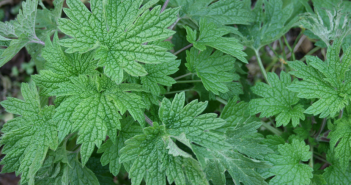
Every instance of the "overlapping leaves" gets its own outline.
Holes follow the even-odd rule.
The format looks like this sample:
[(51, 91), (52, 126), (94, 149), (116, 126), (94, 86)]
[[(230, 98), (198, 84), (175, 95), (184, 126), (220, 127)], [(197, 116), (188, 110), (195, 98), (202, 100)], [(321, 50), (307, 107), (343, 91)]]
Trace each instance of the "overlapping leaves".
[(152, 127), (145, 128), (143, 131), (145, 133), (136, 136), (126, 141), (126, 145), (121, 151), (120, 162), (126, 162), (131, 161), (132, 165), (129, 172), (133, 184), (139, 184), (144, 177), (146, 184), (166, 184), (166, 175), (168, 178), (168, 182), (172, 184), (173, 180), (177, 184), (186, 184), (186, 176), (191, 184), (208, 184), (200, 165), (190, 154), (186, 152), (178, 146), (177, 141), (191, 148), (193, 143), (208, 148), (218, 149), (228, 147), (224, 136), (211, 131), (223, 125), (225, 121), (218, 118), (216, 114), (206, 114), (200, 115), (202, 111), (206, 108), (207, 103), (200, 103), (193, 101), (184, 107), (185, 95), (186, 94), (182, 93), (175, 96), (172, 102), (165, 98), (162, 102), (159, 111), (159, 115), (162, 125), (154, 122)]
[(79, 136), (77, 142), (78, 144), (82, 144), (80, 152), (82, 156), (82, 163), (85, 164), (93, 151), (95, 145), (99, 147), (107, 135), (111, 138), (113, 142), (116, 141), (117, 134), (117, 130), (122, 128), (121, 127), (119, 120), (121, 118), (120, 114), (123, 114), (127, 111), (142, 124), (144, 120), (143, 110), (145, 106), (140, 96), (127, 91), (142, 91), (141, 85), (131, 84), (122, 84), (118, 85), (114, 82), (104, 75), (98, 75), (90, 77), (83, 75), (85, 76), (72, 77), (69, 82), (59, 84), (59, 88), (49, 94), (61, 97), (65, 97), (64, 101), (58, 106), (55, 116), (60, 121), (59, 128), (59, 139), (61, 140), (70, 132), (78, 131)]
[(14, 21), (3, 23), (5, 22), (0, 22), (0, 41), (11, 41), (9, 45), (0, 44), (7, 47), (0, 56), (0, 66), (2, 66), (15, 56), (20, 50), (30, 42), (38, 42), (40, 41), (36, 35), (35, 28), (37, 8), (38, 4), (38, 0), (29, 0), (22, 3), (22, 9), (19, 13), (16, 20)]
[(200, 23), (199, 29), (200, 33), (197, 38), (197, 31), (193, 30), (189, 27), (185, 27), (187, 32), (187, 40), (194, 45), (194, 47), (202, 51), (206, 50), (206, 46), (209, 46), (228, 54), (229, 54), (237, 58), (244, 63), (248, 63), (245, 57), (247, 54), (242, 51), (243, 47), (236, 38), (232, 37), (222, 37), (225, 35), (233, 32), (233, 28), (224, 26), (219, 26), (214, 23), (209, 21), (205, 18), (201, 18)]
[(103, 66), (105, 74), (118, 83), (123, 81), (124, 71), (133, 76), (145, 76), (147, 73), (144, 67), (136, 61), (151, 64), (155, 64), (165, 62), (176, 58), (170, 53), (166, 52), (166, 49), (155, 45), (143, 44), (149, 42), (167, 38), (175, 32), (166, 28), (175, 22), (178, 9), (168, 9), (160, 14), (160, 6), (156, 6), (151, 11), (147, 10), (158, 1), (150, 1), (140, 8), (142, 0), (129, 1), (115, 0), (108, 0), (104, 1), (96, 0), (91, 0), (91, 10), (90, 12), (80, 0), (68, 0), (67, 5), (71, 8), (64, 11), (70, 19), (62, 19), (59, 21), (60, 25), (60, 30), (66, 34), (74, 37), (60, 41), (62, 45), (68, 47), (67, 52), (78, 52), (83, 53), (92, 50), (97, 49), (96, 58), (99, 59), (98, 66)]
[(202, 52), (194, 48), (189, 51), (191, 52), (187, 51), (187, 63), (185, 64), (190, 72), (195, 73), (200, 77), (205, 88), (209, 91), (213, 92), (214, 94), (225, 93), (229, 91), (228, 86), (227, 88), (226, 82), (232, 82), (235, 76), (235, 74), (228, 73), (234, 68), (235, 59), (228, 55), (224, 55), (219, 51), (217, 51), (212, 54), (213, 50), (209, 48)]
[(289, 62), (289, 64), (295, 71), (290, 72), (290, 73), (303, 80), (289, 86), (288, 89), (298, 93), (298, 97), (309, 99), (317, 98), (318, 100), (311, 105), (305, 112), (306, 113), (316, 115), (320, 114), (321, 119), (329, 116), (333, 117), (350, 102), (351, 88), (350, 73), (348, 72), (351, 64), (351, 47), (346, 51), (341, 62), (339, 55), (340, 51), (340, 45), (334, 44), (333, 46), (328, 48), (327, 61), (324, 62), (317, 57), (307, 56), (307, 65), (299, 61)]
[(40, 70), (40, 75), (36, 75), (32, 76), (37, 85), (42, 88), (41, 93), (44, 95), (46, 95), (54, 90), (59, 88), (59, 84), (70, 81), (70, 77), (77, 77), (80, 75), (98, 74), (95, 70), (96, 66), (96, 61), (93, 60), (94, 53), (90, 52), (82, 54), (76, 53), (70, 54), (64, 52), (59, 44), (58, 34), (55, 34), (52, 43), (49, 39), (46, 41), (46, 45), (41, 54), (46, 61), (45, 66), (45, 70)]
[[(283, 8), (283, 1), (279, 0), (261, 0), (257, 1), (254, 9), (252, 10), (255, 15), (256, 19), (253, 24), (249, 25), (239, 25), (239, 30), (245, 38), (244, 41), (245, 45), (252, 48), (256, 50), (260, 49), (263, 46), (271, 43), (279, 38), (287, 32), (296, 22), (297, 16), (290, 20), (294, 9), (293, 2)], [(262, 7), (264, 3), (264, 8)]]
[(312, 177), (312, 173), (313, 169), (306, 164), (301, 163), (301, 161), (308, 161), (311, 157), (311, 153), (309, 150), (309, 146), (305, 145), (304, 141), (300, 141), (296, 139), (294, 139), (291, 144), (278, 145), (278, 150), (279, 154), (271, 154), (267, 156), (269, 163), (270, 161), (273, 165), (269, 172), (275, 175), (270, 181), (270, 184), (292, 184), (296, 185), (301, 184), (309, 184)]
[(25, 98), (21, 100), (13, 98), (9, 98), (1, 103), (1, 104), (7, 111), (21, 116), (8, 122), (2, 130), (3, 134), (0, 145), (5, 145), (1, 152), (7, 155), (5, 157), (0, 163), (5, 165), (2, 170), (3, 173), (16, 171), (16, 174), (22, 174), (21, 183), (30, 182), (28, 183), (33, 184), (35, 175), (41, 167), (49, 149), (55, 150), (58, 146), (57, 123), (53, 118), (55, 111), (54, 106), (46, 106), (41, 109), (39, 95), (34, 83), (30, 84), (25, 84), (23, 83), (21, 87), (22, 96)]
[(263, 97), (258, 99), (254, 99), (250, 101), (250, 111), (252, 115), (256, 114), (261, 112), (260, 117), (269, 117), (277, 115), (276, 119), (277, 123), (277, 127), (282, 125), (286, 126), (291, 120), (294, 127), (298, 125), (300, 120), (305, 120), (304, 109), (302, 105), (298, 104), (299, 98), (297, 97), (297, 93), (291, 91), (286, 88), (291, 84), (292, 84), (290, 75), (282, 71), (280, 74), (280, 78), (274, 73), (268, 73), (268, 79), (269, 85), (261, 82), (255, 85), (252, 89), (253, 93)]
[(173, 1), (170, 1), (170, 5), (176, 7), (181, 7), (180, 15), (182, 19), (189, 19), (195, 22), (199, 22), (201, 18), (205, 17), (210, 21), (215, 23), (226, 24), (248, 24), (253, 21), (254, 18), (250, 10), (250, 2), (246, 0), (244, 1), (219, 1), (212, 3), (210, 3), (214, 0), (177, 0)]

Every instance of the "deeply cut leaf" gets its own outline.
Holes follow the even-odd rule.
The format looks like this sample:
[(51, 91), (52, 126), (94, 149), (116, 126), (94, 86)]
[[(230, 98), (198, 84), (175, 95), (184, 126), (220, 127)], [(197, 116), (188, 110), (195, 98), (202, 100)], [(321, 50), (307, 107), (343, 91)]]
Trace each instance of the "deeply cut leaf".
[(90, 12), (80, 0), (68, 0), (67, 5), (71, 8), (64, 10), (70, 19), (59, 19), (60, 29), (66, 34), (72, 36), (73, 38), (62, 40), (61, 44), (68, 48), (65, 52), (78, 52), (83, 53), (91, 50), (98, 49), (95, 58), (99, 59), (98, 66), (104, 67), (104, 73), (117, 83), (121, 83), (123, 79), (123, 73), (124, 71), (133, 76), (145, 76), (147, 73), (144, 67), (136, 61), (151, 64), (162, 63), (174, 59), (175, 56), (167, 52), (165, 48), (153, 45), (142, 45), (145, 43), (162, 39), (166, 39), (175, 32), (166, 28), (175, 22), (178, 9), (168, 9), (160, 14), (160, 6), (156, 6), (150, 12), (148, 8), (157, 1), (151, 1), (144, 6), (140, 8), (142, 0), (129, 1), (115, 0), (91, 0), (91, 10)]
[(300, 119), (303, 120), (305, 119), (303, 105), (297, 104), (299, 100), (296, 93), (289, 90), (286, 87), (292, 84), (290, 75), (282, 71), (280, 74), (280, 78), (274, 73), (268, 73), (268, 80), (270, 85), (260, 82), (252, 88), (252, 92), (264, 98), (250, 100), (250, 111), (252, 115), (260, 113), (260, 117), (268, 117), (277, 115), (276, 119), (277, 123), (276, 122), (277, 126), (287, 126), (291, 119), (293, 127), (296, 127), (299, 123)]

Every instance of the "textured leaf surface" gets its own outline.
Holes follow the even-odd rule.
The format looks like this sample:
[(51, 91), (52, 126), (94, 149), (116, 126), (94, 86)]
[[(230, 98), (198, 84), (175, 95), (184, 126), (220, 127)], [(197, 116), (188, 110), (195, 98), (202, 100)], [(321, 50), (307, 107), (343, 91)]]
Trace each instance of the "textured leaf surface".
[(15, 21), (4, 23), (0, 23), (0, 36), (7, 38), (11, 38), (15, 37), (17, 39), (12, 39), (10, 45), (0, 56), (0, 66), (2, 66), (15, 56), (23, 47), (31, 41), (34, 42), (38, 41), (35, 30), (36, 16), (37, 12), (38, 0), (29, 0), (22, 3), (22, 8), (19, 12)]
[(204, 51), (206, 48), (206, 46), (209, 46), (228, 54), (229, 54), (237, 58), (244, 63), (248, 63), (245, 57), (247, 54), (242, 51), (244, 46), (240, 44), (238, 40), (232, 37), (224, 37), (222, 36), (233, 32), (229, 27), (221, 26), (220, 27), (204, 18), (200, 19), (200, 33), (198, 39), (197, 36), (196, 30), (192, 30), (190, 27), (185, 27), (187, 31), (187, 40), (191, 43), (193, 43), (195, 48), (199, 49), (200, 51)]
[(305, 112), (306, 113), (316, 115), (320, 114), (321, 119), (330, 116), (334, 116), (350, 102), (351, 88), (351, 82), (347, 72), (351, 64), (351, 47), (346, 51), (341, 62), (339, 56), (340, 48), (338, 45), (334, 45), (328, 48), (327, 61), (323, 62), (319, 58), (310, 56), (307, 57), (307, 65), (300, 61), (289, 62), (289, 65), (296, 71), (292, 71), (291, 74), (304, 80), (289, 86), (288, 89), (298, 93), (298, 97), (309, 99), (317, 98), (318, 100), (311, 105)]
[(160, 126), (154, 121), (154, 126), (145, 128), (144, 130), (144, 134), (136, 136), (126, 141), (126, 146), (121, 151), (120, 161), (123, 162), (132, 161), (132, 165), (129, 171), (129, 176), (132, 180), (132, 184), (140, 184), (143, 179), (144, 178), (147, 185), (162, 185), (166, 184), (166, 174), (170, 185), (173, 181), (177, 184), (186, 184), (185, 175), (188, 178), (191, 184), (208, 184), (204, 174), (201, 170), (200, 165), (194, 159), (190, 158), (177, 157), (169, 154), (166, 148), (165, 140), (171, 139), (166, 132), (165, 126)]
[(55, 89), (59, 88), (59, 84), (70, 81), (69, 78), (72, 77), (76, 77), (83, 74), (95, 74), (98, 72), (94, 70), (96, 67), (96, 61), (93, 60), (93, 53), (89, 52), (84, 54), (72, 53), (74, 54), (64, 53), (64, 52), (59, 44), (59, 39), (56, 33), (52, 42), (48, 39), (46, 42), (45, 48), (43, 49), (41, 54), (46, 61), (45, 66), (45, 70), (41, 70), (39, 75), (32, 76), (33, 79), (39, 87), (43, 88), (42, 89), (41, 93), (45, 94), (45, 95), (51, 92)]
[[(334, 153), (328, 153), (327, 157), (327, 161), (331, 163), (331, 165), (324, 170), (323, 176), (327, 182), (327, 184), (333, 184), (337, 185), (350, 184), (351, 182), (351, 167), (350, 165), (342, 164), (331, 155)], [(348, 166), (345, 170), (345, 167), (344, 166)]]
[(59, 84), (59, 88), (55, 90), (51, 93), (52, 95), (69, 97), (64, 100), (59, 106), (55, 115), (57, 119), (62, 120), (59, 131), (65, 134), (59, 135), (62, 140), (66, 133), (78, 131), (79, 136), (77, 142), (78, 144), (82, 144), (80, 152), (82, 156), (82, 163), (85, 164), (93, 151), (95, 144), (98, 148), (107, 135), (115, 142), (117, 135), (117, 129), (122, 129), (119, 120), (121, 118), (120, 114), (124, 114), (128, 110), (131, 115), (140, 122), (143, 123), (144, 119), (142, 108), (146, 108), (140, 97), (133, 93), (126, 92), (142, 88), (138, 85), (126, 84), (117, 85), (107, 77), (102, 75), (103, 76), (94, 76), (92, 77), (82, 76), (71, 78), (72, 81)]
[(344, 38), (351, 33), (351, 28), (349, 25), (351, 24), (351, 20), (347, 12), (349, 8), (346, 3), (350, 3), (346, 1), (344, 2), (340, 1), (326, 1), (314, 0), (313, 2), (314, 12), (310, 12), (305, 14), (305, 16), (301, 16), (302, 19), (298, 22), (302, 25), (301, 26), (312, 32), (317, 38), (322, 41), (317, 42), (316, 45), (320, 42), (322, 42), (324, 46), (330, 46), (330, 41), (338, 40), (346, 42), (344, 41)]
[(6, 173), (16, 171), (17, 174), (22, 174), (21, 183), (30, 182), (28, 183), (33, 184), (35, 175), (43, 164), (46, 154), (49, 149), (55, 150), (58, 146), (57, 127), (57, 123), (52, 119), (54, 112), (54, 108), (53, 106), (41, 108), (39, 97), (35, 84), (22, 84), (21, 89), (24, 100), (21, 100), (13, 98), (9, 98), (0, 104), (9, 112), (16, 114), (21, 116), (4, 125), (2, 130), (5, 134), (2, 136), (1, 143), (4, 147), (1, 152), (7, 155), (5, 157), (1, 162), (4, 166), (1, 172)]
[(335, 128), (328, 134), (328, 138), (330, 138), (330, 145), (331, 147), (334, 151), (334, 158), (338, 160), (339, 160), (339, 165), (343, 171), (347, 168), (351, 159), (351, 145), (350, 141), (351, 137), (351, 125), (350, 118), (346, 117), (337, 121), (335, 124), (336, 124)]
[(159, 85), (170, 86), (172, 86), (172, 84), (176, 83), (174, 79), (166, 75), (169, 75), (173, 74), (178, 71), (178, 68), (180, 64), (180, 60), (172, 60), (170, 61), (155, 65), (156, 64), (146, 64), (144, 67), (148, 73), (146, 76), (141, 77), (141, 81), (144, 86), (153, 94), (155, 95), (159, 95), (161, 91)]
[(108, 140), (99, 148), (98, 153), (103, 153), (101, 157), (101, 164), (104, 166), (108, 164), (109, 164), (109, 168), (111, 173), (115, 176), (118, 174), (121, 167), (121, 164), (119, 160), (120, 156), (119, 152), (125, 145), (125, 141), (135, 136), (136, 135), (142, 134), (142, 130), (140, 126), (141, 125), (136, 125), (136, 124), (132, 118), (128, 117), (129, 118), (122, 119), (121, 122), (122, 127), (120, 132), (119, 133), (115, 142), (114, 142), (110, 139)]
[(250, 116), (249, 111), (249, 105), (245, 102), (241, 102), (237, 103), (238, 99), (237, 97), (229, 101), (223, 110), (221, 114), (221, 118), (226, 120), (226, 124), (216, 131), (226, 132), (227, 142), (230, 143), (235, 150), (248, 156), (257, 159), (263, 159), (265, 155), (272, 152), (272, 150), (264, 144), (262, 144), (263, 138), (260, 134), (257, 133), (257, 129), (260, 128), (261, 124), (257, 118)]
[(93, 49), (97, 49), (96, 57), (99, 61), (98, 65), (104, 67), (104, 73), (118, 83), (122, 83), (124, 71), (133, 76), (145, 76), (147, 73), (145, 69), (139, 62), (155, 64), (165, 62), (176, 58), (170, 53), (166, 52), (166, 49), (155, 45), (142, 45), (145, 43), (167, 38), (175, 32), (166, 28), (175, 22), (178, 9), (168, 9), (160, 14), (160, 6), (155, 7), (149, 11), (148, 8), (156, 1), (151, 1), (141, 8), (142, 0), (129, 1), (115, 0), (108, 0), (104, 1), (96, 0), (91, 0), (91, 10), (90, 12), (80, 0), (68, 0), (67, 3), (70, 9), (64, 10), (70, 19), (61, 19), (59, 22), (61, 31), (74, 38), (62, 40), (61, 44), (68, 48), (65, 52), (79, 52), (83, 53)]
[(228, 147), (228, 145), (225, 141), (225, 136), (211, 131), (220, 127), (226, 123), (223, 119), (217, 118), (217, 114), (211, 113), (199, 115), (204, 111), (207, 106), (207, 102), (199, 102), (195, 100), (191, 102), (184, 107), (185, 97), (185, 92), (178, 94), (174, 97), (173, 102), (170, 102), (168, 99), (164, 98), (161, 104), (159, 111), (159, 117), (162, 122), (166, 127), (168, 133), (173, 136), (178, 136), (185, 133), (187, 139), (190, 141), (202, 146), (214, 149), (222, 149)]
[(214, 3), (210, 4), (213, 0), (173, 0), (175, 1), (170, 1), (170, 5), (176, 7), (181, 7), (180, 15), (184, 18), (192, 19), (198, 21), (203, 17), (207, 18), (211, 22), (223, 24), (248, 24), (253, 21), (253, 16), (250, 10), (250, 5), (249, 1), (218, 1)]
[(303, 105), (297, 104), (299, 100), (296, 93), (289, 90), (286, 88), (291, 84), (292, 84), (290, 75), (282, 71), (280, 74), (280, 78), (274, 73), (268, 73), (268, 77), (269, 85), (264, 83), (260, 82), (252, 88), (252, 92), (262, 97), (258, 99), (254, 99), (250, 101), (250, 111), (252, 115), (260, 113), (260, 117), (267, 117), (276, 116), (276, 122), (277, 126), (286, 125), (291, 121), (293, 126), (296, 127), (299, 123), (300, 119), (303, 120), (305, 119)]
[[(296, 22), (296, 19), (289, 20), (293, 12), (293, 3), (289, 4), (283, 8), (283, 1), (279, 0), (262, 0), (257, 2), (254, 9), (252, 10), (255, 15), (256, 19), (253, 24), (247, 26), (245, 25), (238, 25), (240, 31), (246, 39), (245, 40), (245, 45), (254, 49), (257, 50), (263, 46), (267, 45), (276, 40), (286, 33)], [(262, 7), (264, 3), (264, 9)]]
[(271, 154), (267, 156), (269, 161), (274, 165), (269, 171), (275, 175), (270, 181), (270, 184), (287, 184), (292, 185), (309, 184), (310, 180), (313, 176), (312, 173), (313, 169), (306, 164), (300, 163), (303, 161), (308, 161), (311, 157), (311, 153), (309, 150), (309, 146), (305, 145), (304, 141), (300, 141), (296, 139), (294, 139), (291, 144), (278, 145), (278, 150), (280, 155), (275, 154)]
[(197, 157), (203, 167), (205, 167), (207, 178), (213, 182), (213, 184), (225, 184), (226, 182), (224, 172), (227, 171), (232, 177), (234, 184), (240, 184), (241, 182), (244, 184), (268, 184), (264, 180), (264, 178), (259, 175), (254, 169), (257, 168), (262, 168), (269, 167), (262, 162), (255, 160), (250, 159), (241, 154), (231, 150), (214, 151), (212, 150), (193, 145), (194, 150)]
[(186, 65), (190, 72), (195, 73), (200, 77), (206, 89), (218, 95), (219, 92), (224, 93), (228, 92), (229, 90), (225, 83), (226, 82), (230, 82), (234, 80), (234, 75), (228, 72), (234, 67), (234, 63), (235, 59), (228, 55), (223, 55), (223, 53), (219, 51), (214, 52), (211, 56), (211, 53), (214, 51), (210, 48), (209, 48), (202, 52), (194, 48), (189, 51), (191, 52), (187, 51), (187, 61)]

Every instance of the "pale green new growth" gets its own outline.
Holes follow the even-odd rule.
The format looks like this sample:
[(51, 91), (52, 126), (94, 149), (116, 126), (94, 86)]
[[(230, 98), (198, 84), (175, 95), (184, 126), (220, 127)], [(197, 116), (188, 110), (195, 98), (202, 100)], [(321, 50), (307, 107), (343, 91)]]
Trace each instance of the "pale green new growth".
[(318, 1), (314, 1), (313, 6), (314, 4), (315, 13), (306, 13), (306, 15), (302, 17), (302, 20), (300, 20), (301, 27), (303, 27), (309, 30), (320, 39), (326, 46), (330, 46), (330, 41), (338, 40), (343, 41), (344, 38), (351, 33), (351, 23), (349, 15), (343, 10), (347, 10), (345, 7), (346, 2), (342, 3), (341, 1), (336, 4), (331, 4), (327, 0), (324, 2)]
[(136, 61), (150, 64), (154, 64), (166, 62), (175, 58), (172, 54), (167, 52), (165, 48), (153, 45), (145, 45), (144, 43), (168, 38), (175, 32), (166, 28), (175, 22), (178, 9), (168, 9), (160, 14), (160, 6), (156, 6), (152, 10), (148, 10), (156, 1), (151, 1), (140, 8), (142, 0), (127, 1), (117, 0), (91, 0), (90, 12), (80, 0), (67, 0), (67, 4), (71, 9), (63, 9), (70, 19), (59, 19), (60, 30), (74, 38), (62, 40), (61, 44), (68, 48), (65, 52), (77, 52), (84, 53), (91, 50), (98, 49), (94, 58), (99, 59), (98, 66), (104, 67), (104, 73), (117, 83), (121, 83), (124, 77), (123, 73), (124, 71), (133, 76), (144, 76), (148, 73), (143, 66)]
[(197, 38), (197, 32), (189, 27), (185, 26), (187, 33), (187, 40), (191, 43), (193, 43), (194, 47), (202, 51), (206, 50), (206, 46), (209, 46), (228, 54), (229, 54), (237, 58), (244, 63), (248, 63), (245, 57), (247, 54), (242, 51), (244, 46), (240, 44), (238, 40), (233, 37), (222, 37), (225, 35), (230, 33), (234, 30), (230, 27), (220, 26), (220, 27), (204, 18), (200, 19), (200, 29), (199, 27), (200, 33)]
[[(38, 0), (28, 0), (22, 3), (22, 10), (20, 10), (15, 21), (8, 22), (4, 23), (5, 22), (0, 22), (0, 35), (2, 38), (1, 40), (11, 40), (10, 45), (3, 52), (0, 56), (0, 66), (2, 66), (15, 56), (20, 50), (30, 42), (35, 43), (39, 43), (41, 42), (36, 35), (35, 28)], [(11, 39), (15, 37), (17, 39)]]
[(340, 47), (337, 43), (331, 47), (328, 48), (327, 61), (324, 62), (317, 57), (307, 56), (307, 65), (299, 61), (289, 62), (289, 66), (293, 68), (295, 71), (290, 72), (291, 74), (303, 79), (303, 80), (289, 86), (288, 89), (298, 93), (298, 97), (302, 98), (311, 99), (317, 98), (318, 100), (311, 105), (304, 113), (316, 115), (320, 114), (321, 119), (329, 116), (333, 117), (348, 104), (349, 104), (351, 95), (351, 83), (349, 75), (347, 72), (351, 64), (351, 47), (346, 51), (341, 62), (339, 57)]
[(35, 175), (41, 167), (49, 149), (56, 150), (58, 145), (57, 128), (57, 121), (52, 119), (55, 110), (53, 106), (46, 106), (41, 109), (39, 96), (35, 84), (24, 84), (23, 82), (21, 89), (24, 100), (20, 100), (14, 98), (10, 98), (0, 103), (7, 111), (21, 116), (9, 121), (2, 130), (4, 134), (1, 139), (0, 145), (5, 145), (1, 152), (7, 155), (5, 157), (0, 163), (5, 165), (2, 170), (2, 173), (14, 172), (15, 170), (17, 175), (21, 173), (21, 183), (29, 182), (29, 184), (33, 184)]
[(254, 99), (250, 101), (250, 111), (252, 115), (260, 113), (260, 117), (267, 117), (276, 116), (276, 122), (277, 126), (286, 125), (291, 121), (293, 126), (295, 127), (299, 124), (299, 120), (305, 120), (303, 105), (297, 104), (299, 100), (296, 93), (289, 90), (286, 88), (291, 84), (292, 84), (290, 75), (282, 71), (280, 74), (280, 78), (274, 73), (268, 73), (268, 80), (270, 85), (260, 82), (252, 88), (252, 92), (262, 97), (258, 99)]
[(311, 153), (309, 150), (309, 146), (305, 145), (304, 141), (300, 141), (296, 139), (294, 139), (291, 144), (278, 145), (278, 150), (280, 155), (275, 154), (271, 154), (267, 156), (268, 160), (273, 164), (272, 168), (269, 171), (275, 175), (270, 181), (270, 184), (274, 185), (277, 184), (298, 185), (305, 184), (309, 184), (312, 177), (312, 173), (313, 169), (306, 164), (300, 163), (303, 161), (308, 161), (311, 157)]
[(214, 94), (225, 93), (229, 91), (228, 86), (227, 88), (226, 82), (232, 82), (234, 78), (234, 74), (228, 73), (233, 69), (235, 60), (234, 58), (228, 55), (223, 55), (223, 52), (217, 51), (212, 54), (213, 50), (212, 48), (208, 48), (202, 52), (194, 48), (190, 49), (192, 50), (186, 52), (187, 54), (187, 63), (185, 64), (189, 71), (193, 73), (196, 73), (199, 78), (201, 78), (203, 84), (205, 88), (209, 91), (213, 92)]
[(254, 169), (257, 168), (262, 168), (269, 167), (262, 162), (255, 160), (250, 159), (239, 153), (231, 149), (229, 150), (215, 151), (194, 145), (191, 145), (201, 165), (206, 172), (207, 178), (215, 184), (226, 184), (225, 170), (232, 176), (234, 184), (240, 184), (241, 181), (244, 184), (267, 184), (264, 180), (264, 178), (257, 173)]

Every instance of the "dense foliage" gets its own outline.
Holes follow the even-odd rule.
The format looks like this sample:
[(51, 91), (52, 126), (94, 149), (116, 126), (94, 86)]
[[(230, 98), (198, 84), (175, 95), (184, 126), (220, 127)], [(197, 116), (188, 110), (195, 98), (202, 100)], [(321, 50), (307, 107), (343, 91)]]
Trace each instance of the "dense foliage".
[[(4, 65), (25, 47), (35, 62), (38, 74), (32, 75), (30, 82), (21, 84), (22, 99), (9, 97), (1, 103), (7, 112), (18, 115), (3, 126), (0, 143), (4, 157), (1, 162), (3, 173), (15, 172), (21, 176), (21, 184), (60, 184), (85, 185), (109, 184), (184, 185), (189, 184), (200, 185), (211, 184), (215, 185), (236, 184), (254, 185), (271, 184), (307, 185), (322, 184), (338, 185), (351, 184), (351, 82), (351, 2), (338, 0), (259, 0), (252, 2), (248, 0), (103, 0), (92, 0), (86, 5), (80, 0), (54, 0), (54, 9), (47, 9), (40, 0), (25, 0), (15, 21), (0, 22), (0, 66)], [(286, 44), (288, 51), (282, 49), (284, 56), (274, 53), (281, 63), (281, 69), (269, 71), (261, 59), (261, 54), (274, 43)], [(302, 35), (314, 40), (316, 46), (324, 51), (324, 58), (308, 54), (302, 58), (295, 56), (295, 47)], [(254, 81), (248, 80), (247, 66), (253, 54), (262, 75)], [(299, 28), (301, 32), (292, 46), (287, 42), (285, 35), (289, 30)], [(125, 173), (130, 180), (125, 181)]]

